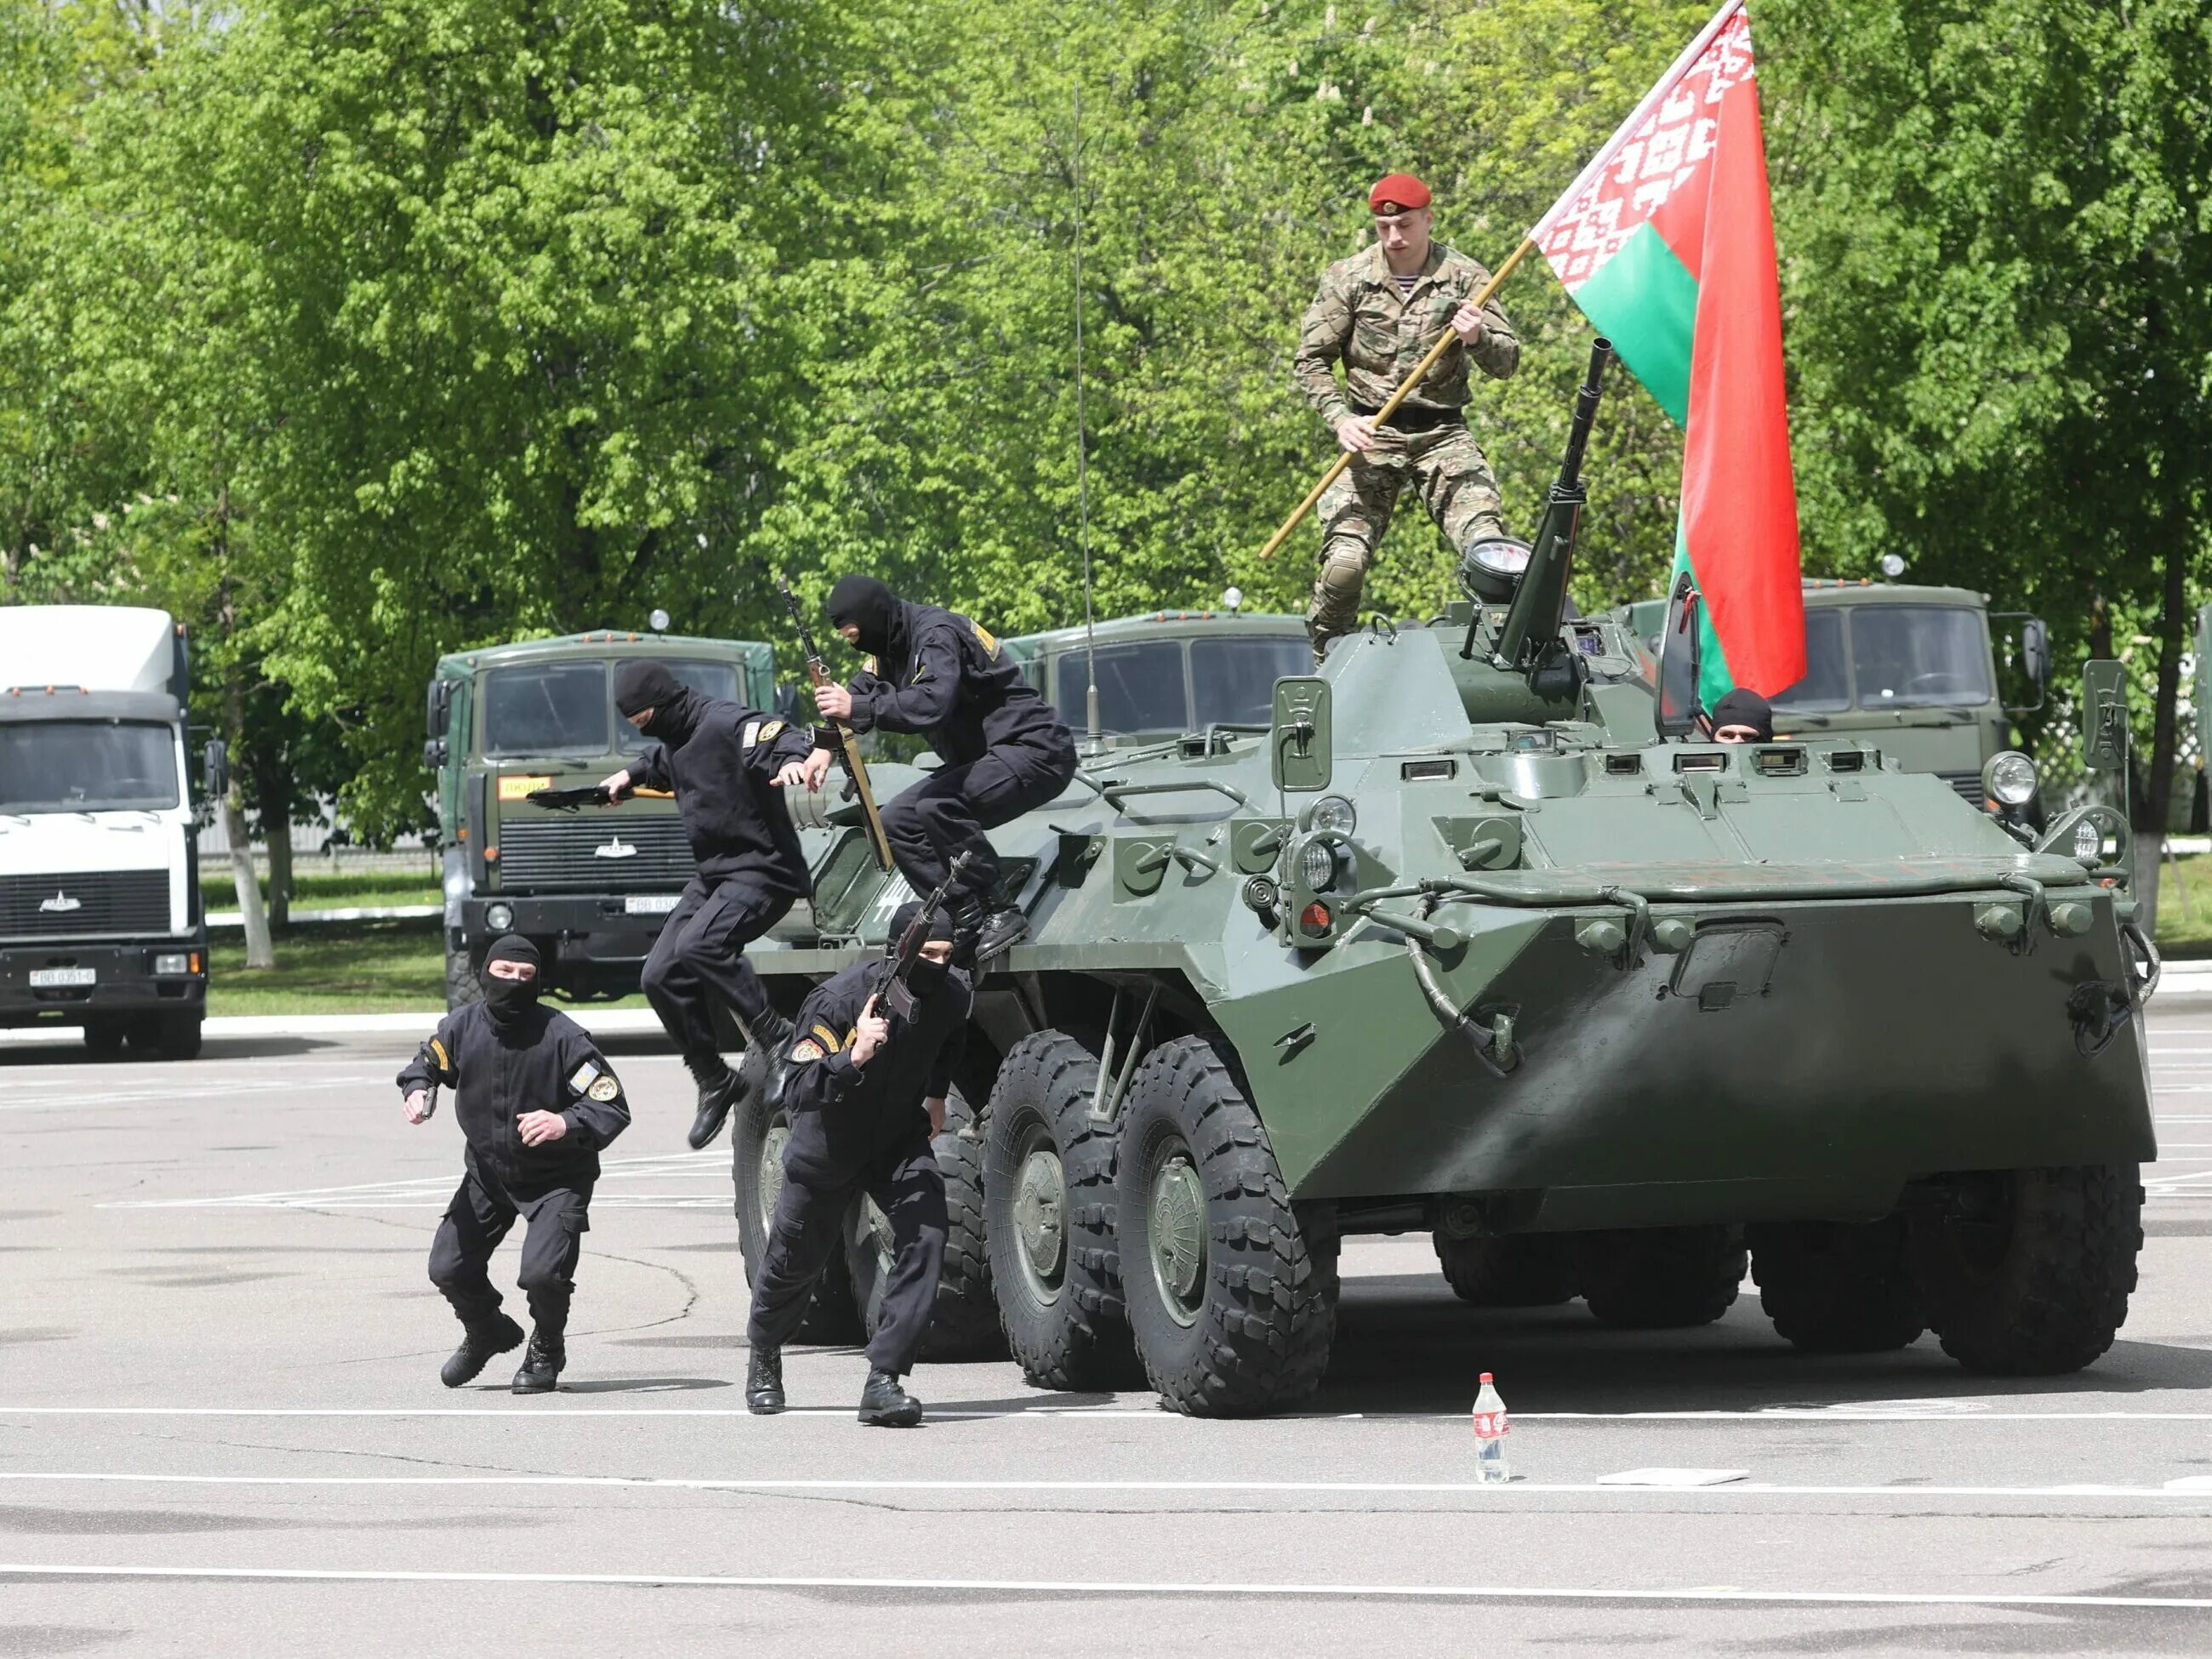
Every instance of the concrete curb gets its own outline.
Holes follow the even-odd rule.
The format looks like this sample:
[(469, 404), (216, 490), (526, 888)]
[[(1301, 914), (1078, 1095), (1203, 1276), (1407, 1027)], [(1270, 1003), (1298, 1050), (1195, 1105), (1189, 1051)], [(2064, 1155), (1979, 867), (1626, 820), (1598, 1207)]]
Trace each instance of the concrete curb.
[[(413, 1032), (428, 1035), (445, 1012), (442, 1007), (427, 1006), (420, 1012), (325, 1015), (283, 1015), (211, 1017), (204, 1023), (204, 1036), (210, 1040), (273, 1036), (316, 1037)], [(554, 1003), (595, 1036), (659, 1033), (661, 1029), (656, 1015), (650, 1009), (595, 1009), (588, 1006), (568, 1007)], [(78, 1036), (80, 1027), (57, 1024), (0, 1031), (0, 1044), (72, 1041)]]
[[(296, 910), (290, 913), (288, 921), (290, 925), (311, 925), (375, 921), (420, 920), (441, 916), (443, 913), (441, 905), (426, 905)], [(205, 920), (210, 931), (241, 931), (244, 926), (242, 913), (236, 911), (209, 912)]]

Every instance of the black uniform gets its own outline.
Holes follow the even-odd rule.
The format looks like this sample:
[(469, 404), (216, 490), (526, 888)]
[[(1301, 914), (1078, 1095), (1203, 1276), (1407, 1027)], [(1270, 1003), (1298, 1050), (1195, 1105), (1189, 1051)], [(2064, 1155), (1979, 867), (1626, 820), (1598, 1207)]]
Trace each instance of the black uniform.
[[(538, 1005), (533, 999), (502, 1011), (488, 1002), (469, 1005), (447, 1015), (397, 1079), (403, 1094), (441, 1085), (458, 1088), (455, 1112), (466, 1140), (466, 1172), (434, 1237), (428, 1272), (466, 1328), (477, 1331), (495, 1322), (502, 1301), (486, 1273), (488, 1261), (520, 1213), (529, 1222), (519, 1281), (541, 1339), (557, 1350), (565, 1326), (601, 1151), (630, 1122), (621, 1085), (587, 1032), (563, 1014)], [(534, 1147), (523, 1144), (517, 1120), (533, 1110), (556, 1111), (568, 1125), (564, 1137)]]
[(920, 1001), (912, 1023), (892, 1018), (890, 1036), (862, 1067), (853, 1065), (849, 1052), (860, 1012), (893, 970), (890, 960), (876, 958), (842, 970), (813, 990), (798, 1016), (786, 1101), (791, 1131), (783, 1155), (785, 1176), (770, 1239), (754, 1285), (747, 1339), (756, 1351), (780, 1349), (802, 1322), (816, 1279), (840, 1242), (844, 1215), (858, 1192), (872, 1195), (891, 1224), (897, 1255), (867, 1354), (872, 1368), (900, 1376), (910, 1369), (933, 1310), (948, 1228), (945, 1184), (932, 1151), (926, 1100), (945, 1095), (960, 1063), (971, 998), (967, 975), (953, 969), (942, 986)]
[(724, 1072), (710, 1013), (709, 993), (724, 998), (755, 1036), (770, 1009), (764, 988), (742, 952), (810, 892), (807, 867), (774, 775), (786, 763), (805, 759), (812, 747), (810, 732), (770, 715), (677, 685), (672, 676), (645, 732), (658, 741), (629, 769), (634, 786), (673, 791), (697, 869), (669, 916), (642, 969), (642, 986), (663, 1024), (702, 1080)]
[(872, 578), (847, 576), (837, 583), (830, 604), (833, 622), (859, 623), (860, 647), (872, 653), (867, 668), (851, 681), (854, 729), (922, 734), (945, 764), (884, 805), (882, 816), (894, 859), (912, 889), (926, 895), (943, 882), (952, 860), (964, 849), (974, 855), (949, 901), (958, 924), (973, 934), (999, 876), (1000, 866), (984, 832), (1057, 799), (1071, 781), (1078, 762), (1072, 732), (986, 629), (966, 617), (944, 609), (902, 601)]

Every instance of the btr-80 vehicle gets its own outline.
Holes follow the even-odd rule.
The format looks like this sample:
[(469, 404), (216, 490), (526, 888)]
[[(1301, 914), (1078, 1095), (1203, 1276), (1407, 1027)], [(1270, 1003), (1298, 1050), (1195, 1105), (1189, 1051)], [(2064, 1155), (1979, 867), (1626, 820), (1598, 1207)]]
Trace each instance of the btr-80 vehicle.
[[(1694, 708), (1654, 698), (1641, 646), (1620, 619), (1565, 617), (1601, 346), (1540, 533), (1509, 598), (1469, 568), (1470, 598), (1426, 629), (1376, 623), (1334, 647), (1322, 674), (1278, 678), (1266, 719), (1096, 754), (1059, 802), (994, 835), (1031, 932), (978, 985), (966, 1069), (939, 1148), (954, 1219), (933, 1347), (943, 1356), (1004, 1342), (1035, 1383), (1103, 1388), (1140, 1371), (1171, 1407), (1198, 1414), (1260, 1413), (1301, 1401), (1328, 1364), (1343, 1237), (1425, 1230), (1462, 1296), (1491, 1304), (1583, 1300), (1614, 1326), (1688, 1326), (1721, 1316), (1749, 1261), (1778, 1333), (1809, 1351), (1890, 1349), (1931, 1328), (1961, 1364), (1990, 1374), (2069, 1371), (2102, 1354), (2124, 1318), (2141, 1241), (2138, 1164), (2154, 1157), (2142, 1004), (2158, 964), (2133, 920), (2125, 820), (2100, 804), (2063, 812), (2044, 831), (1969, 807), (1940, 777), (1907, 772), (1867, 733), (1729, 746), (1693, 740)], [(787, 1010), (815, 979), (879, 946), (904, 884), (877, 875), (847, 807), (831, 807), (806, 928), (753, 957)], [(781, 1125), (756, 1085), (737, 1133), (738, 1206), (748, 1261), (757, 1262)], [(862, 1213), (847, 1255), (853, 1274), (817, 1299), (814, 1331), (827, 1338), (866, 1313), (884, 1248)], [(2126, 739), (2115, 665), (2094, 665), (2084, 698), (2093, 761), (2116, 767)], [(2033, 793), (2033, 763), (2009, 753), (1990, 762), (1990, 793), (2009, 808)], [(1695, 647), (1695, 592), (1672, 600), (1662, 657)]]

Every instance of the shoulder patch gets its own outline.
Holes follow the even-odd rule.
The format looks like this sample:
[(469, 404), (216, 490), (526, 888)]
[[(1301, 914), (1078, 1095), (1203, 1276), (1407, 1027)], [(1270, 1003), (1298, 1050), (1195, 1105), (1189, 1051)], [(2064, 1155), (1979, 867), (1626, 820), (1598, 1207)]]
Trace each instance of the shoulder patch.
[(818, 1039), (824, 1052), (839, 1052), (845, 1045), (829, 1027), (817, 1023), (810, 1028), (813, 1036)]
[(742, 746), (748, 749), (754, 746), (760, 735), (761, 722), (757, 720), (746, 722), (743, 729), (742, 740)]
[(872, 674), (879, 672), (878, 658), (871, 653), (864, 659), (863, 666), (866, 671)]
[(928, 665), (925, 663), (917, 667), (910, 684), (920, 684), (928, 678), (931, 672)]
[(596, 1079), (604, 1075), (594, 1063), (587, 1060), (581, 1064), (568, 1079), (570, 1086), (580, 1093), (587, 1093)]
[(441, 1071), (449, 1071), (453, 1068), (451, 1060), (441, 1042), (434, 1036), (428, 1041), (428, 1046)]
[(759, 741), (765, 743), (772, 741), (785, 730), (786, 722), (779, 718), (763, 722), (760, 726), (758, 736)]
[(617, 1079), (611, 1073), (602, 1073), (585, 1091), (586, 1096), (595, 1102), (604, 1103), (614, 1101), (620, 1093), (620, 1086)]
[(981, 624), (971, 620), (969, 625), (988, 655), (995, 656), (999, 650), (999, 642), (995, 636)]
[(823, 1058), (824, 1051), (820, 1044), (811, 1036), (799, 1042), (792, 1051), (790, 1058), (794, 1062), (809, 1062)]

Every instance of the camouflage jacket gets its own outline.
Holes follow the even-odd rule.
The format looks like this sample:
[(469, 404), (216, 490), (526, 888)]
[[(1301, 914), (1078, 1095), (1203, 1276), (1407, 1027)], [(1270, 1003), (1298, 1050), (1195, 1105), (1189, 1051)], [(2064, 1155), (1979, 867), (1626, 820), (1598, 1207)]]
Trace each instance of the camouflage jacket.
[[(1410, 296), (1402, 299), (1377, 243), (1328, 267), (1302, 323), (1293, 374), (1307, 402), (1333, 429), (1358, 406), (1369, 410), (1380, 408), (1446, 328), (1453, 313), (1489, 276), (1483, 266), (1439, 243), (1433, 243), (1423, 272)], [(1468, 401), (1468, 358), (1496, 379), (1511, 376), (1518, 364), (1519, 343), (1509, 320), (1494, 300), (1485, 306), (1486, 336), (1472, 352), (1455, 342), (1405, 406), (1456, 410)], [(1340, 389), (1334, 366), (1340, 360), (1347, 370)]]

